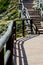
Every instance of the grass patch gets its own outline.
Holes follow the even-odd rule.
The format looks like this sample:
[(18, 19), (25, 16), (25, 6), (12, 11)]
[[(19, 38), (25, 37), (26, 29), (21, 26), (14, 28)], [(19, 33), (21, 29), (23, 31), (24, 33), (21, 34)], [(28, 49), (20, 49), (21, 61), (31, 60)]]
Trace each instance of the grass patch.
[(4, 56), (6, 53), (6, 49), (4, 49)]
[(7, 22), (5, 21), (2, 22), (1, 20), (0, 25), (0, 39), (2, 35), (3, 36), (7, 30), (8, 27), (10, 22), (8, 20)]
[[(17, 21), (16, 24), (16, 32), (19, 32), (17, 33), (16, 34), (17, 39), (18, 37), (22, 37), (23, 35), (23, 33), (20, 33), (23, 31), (22, 28), (22, 21)], [(27, 30), (25, 33), (26, 26), (24, 26), (24, 32), (24, 36), (27, 36), (28, 35)]]

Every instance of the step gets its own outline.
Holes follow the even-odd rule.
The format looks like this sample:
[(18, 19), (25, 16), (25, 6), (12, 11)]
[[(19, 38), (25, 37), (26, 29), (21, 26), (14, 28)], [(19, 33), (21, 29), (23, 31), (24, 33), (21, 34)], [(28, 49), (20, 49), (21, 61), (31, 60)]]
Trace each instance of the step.
[(43, 31), (43, 27), (42, 29), (38, 29), (38, 30)]
[(36, 25), (37, 27), (41, 27), (41, 25)]
[(35, 18), (41, 18), (40, 15), (30, 15), (30, 17)]
[(38, 22), (33, 22), (37, 25), (41, 25), (41, 23), (40, 22), (36, 23)]
[(34, 9), (28, 9), (29, 13), (31, 11), (34, 11)]
[(41, 25), (36, 25), (37, 27), (41, 27)]
[(38, 10), (34, 10), (32, 9), (30, 10), (28, 9), (29, 12), (38, 12)]
[(37, 14), (38, 15), (39, 14), (38, 11), (28, 11), (30, 15), (36, 15)]
[(38, 21), (36, 20), (41, 21), (41, 19), (42, 18), (38, 17), (33, 16), (35, 17), (30, 16), (30, 18), (33, 18), (31, 19)]
[(40, 21), (36, 21), (36, 19), (34, 23), (42, 23)]
[(35, 20), (33, 18), (34, 23), (41, 23), (41, 21)]
[(24, 6), (29, 9), (30, 9), (35, 5), (32, 3), (24, 3)]
[(38, 27), (38, 29), (43, 29), (43, 27)]
[(40, 25), (36, 25), (38, 28), (42, 26)]
[(43, 34), (43, 32), (40, 32), (40, 34)]
[(40, 25), (41, 25), (41, 23), (35, 23), (33, 24)]
[(42, 18), (38, 17), (33, 16), (35, 17), (29, 16), (33, 19), (37, 19), (36, 20), (40, 19), (41, 21), (41, 19)]
[(43, 29), (38, 29), (39, 33), (42, 34), (43, 34)]
[(37, 24), (37, 23), (40, 24), (41, 24), (41, 21), (33, 19), (33, 22)]

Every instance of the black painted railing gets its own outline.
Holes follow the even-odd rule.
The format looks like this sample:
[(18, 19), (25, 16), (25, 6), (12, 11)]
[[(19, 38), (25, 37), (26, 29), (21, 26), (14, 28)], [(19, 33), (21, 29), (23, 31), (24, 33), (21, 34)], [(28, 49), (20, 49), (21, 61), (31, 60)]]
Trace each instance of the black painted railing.
[[(30, 32), (31, 30), (30, 34), (39, 34), (39, 32), (37, 26), (34, 24), (33, 19), (29, 18), (19, 18), (21, 19), (18, 18), (14, 20), (14, 27), (13, 28), (15, 35), (14, 39), (16, 40), (16, 33), (17, 35), (16, 27), (17, 29), (16, 24), (17, 21), (22, 21), (22, 34), (23, 38), (25, 36), (25, 32), (29, 31), (27, 30), (25, 30), (25, 26), (29, 26), (30, 28)], [(25, 24), (25, 20), (28, 21), (28, 19), (30, 24), (26, 25)], [(21, 32), (17, 32), (19, 33), (21, 33)], [(20, 29), (20, 28), (19, 27), (19, 29)]]
[[(4, 34), (0, 40), (0, 65), (12, 65), (12, 59), (13, 47), (13, 22), (11, 22), (6, 33)], [(4, 56), (4, 46), (6, 43), (6, 54)]]
[[(0, 40), (0, 65), (13, 65), (13, 47), (14, 39), (16, 42), (16, 21), (22, 21), (22, 30), (23, 38), (25, 36), (24, 33), (25, 33), (24, 26), (25, 26), (24, 23), (25, 20), (30, 20), (30, 26), (31, 34), (36, 34), (37, 34), (38, 30), (37, 32), (37, 27), (34, 25), (32, 24), (34, 24), (32, 20), (32, 19), (21, 18), (21, 19), (18, 18), (16, 19), (10, 23), (10, 24), (7, 31), (6, 32), (2, 37)], [(4, 46), (6, 43), (6, 54), (4, 56)], [(35, 31), (35, 33), (33, 32)], [(34, 31), (33, 30), (34, 28)]]

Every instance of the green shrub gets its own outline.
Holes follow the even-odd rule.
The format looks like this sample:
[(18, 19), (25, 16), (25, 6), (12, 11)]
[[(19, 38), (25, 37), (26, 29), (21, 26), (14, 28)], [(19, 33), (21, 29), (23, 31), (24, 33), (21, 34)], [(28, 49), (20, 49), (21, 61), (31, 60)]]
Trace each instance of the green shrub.
[(43, 8), (42, 9), (43, 11)]
[(0, 3), (0, 11), (1, 9), (0, 13), (5, 12), (7, 10), (8, 6), (8, 5), (10, 2), (10, 0), (2, 0)]
[(42, 4), (40, 4), (40, 7), (42, 7)]

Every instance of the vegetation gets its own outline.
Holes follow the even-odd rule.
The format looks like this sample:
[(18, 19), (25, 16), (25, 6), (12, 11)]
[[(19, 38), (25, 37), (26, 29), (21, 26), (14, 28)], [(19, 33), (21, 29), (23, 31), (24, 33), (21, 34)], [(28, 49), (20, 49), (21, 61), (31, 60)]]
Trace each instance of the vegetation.
[(7, 30), (9, 22), (7, 21), (8, 22), (3, 21), (5, 22), (0, 21), (0, 39), (2, 35), (4, 35)]
[(18, 2), (18, 0), (0, 0), (0, 14), (4, 12), (10, 8), (14, 6), (17, 6)]
[[(22, 25), (22, 21), (17, 21), (16, 24), (16, 37), (19, 38), (17, 37), (22, 37), (23, 34), (21, 33), (23, 32)], [(24, 34), (25, 36), (28, 35), (27, 30)], [(26, 25), (24, 28), (24, 32), (26, 29)]]
[[(6, 15), (0, 19), (1, 20), (2, 20), (1, 22), (0, 20), (0, 37), (7, 31), (8, 25), (9, 23), (7, 21), (12, 20), (13, 20), (18, 17), (18, 10), (16, 8), (12, 10), (8, 13), (6, 14), (8, 15)], [(14, 6), (17, 5), (18, 1), (16, 0), (0, 0), (0, 14), (1, 14)], [(5, 20), (5, 22), (3, 21), (3, 20)]]
[(1, 0), (0, 3), (0, 13), (1, 13), (7, 10), (9, 4), (11, 0)]
[(13, 20), (18, 17), (18, 10), (16, 8), (14, 9), (11, 11), (9, 11), (11, 12), (7, 14), (4, 18), (6, 20)]
[(41, 3), (40, 6), (42, 9), (43, 11), (43, 7)]
[[(6, 20), (4, 21), (6, 22), (2, 21), (4, 22), (1, 21), (0, 24), (0, 37), (5, 34), (6, 30), (7, 32), (8, 24), (10, 24), (6, 21), (15, 20), (13, 19), (18, 18), (18, 10), (19, 9), (15, 8), (12, 10), (8, 13), (6, 13), (8, 14), (1, 18), (3, 19), (0, 20)], [(0, 13), (2, 13), (6, 11), (14, 6), (17, 6), (18, 2), (18, 0), (1, 0), (0, 3)], [(21, 33), (16, 35), (18, 36), (16, 37), (21, 37), (22, 35), (22, 21), (17, 21), (16, 24), (17, 29), (16, 27), (17, 34), (19, 32)], [(20, 29), (19, 30), (19, 28), (20, 28)]]
[(21, 37), (22, 35), (22, 21), (16, 21), (16, 37)]

